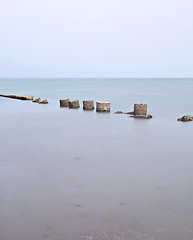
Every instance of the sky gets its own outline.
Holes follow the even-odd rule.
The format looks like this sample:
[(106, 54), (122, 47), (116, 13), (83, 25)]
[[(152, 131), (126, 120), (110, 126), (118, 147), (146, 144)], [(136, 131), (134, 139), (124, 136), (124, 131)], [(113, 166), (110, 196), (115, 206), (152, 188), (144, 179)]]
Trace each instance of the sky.
[(119, 77), (193, 77), (193, 0), (0, 0), (0, 77)]

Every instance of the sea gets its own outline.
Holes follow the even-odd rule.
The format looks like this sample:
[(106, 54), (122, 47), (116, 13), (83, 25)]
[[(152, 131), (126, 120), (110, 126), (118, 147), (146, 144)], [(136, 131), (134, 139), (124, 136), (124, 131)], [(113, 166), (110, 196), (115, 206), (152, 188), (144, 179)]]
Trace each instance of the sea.
[[(132, 79), (104, 78), (96, 79), (92, 78), (80, 79), (67, 78), (21, 79), (7, 79), (0, 78), (0, 94), (13, 94), (34, 96), (49, 100), (47, 105), (0, 97), (0, 240), (193, 240), (193, 122), (179, 122), (176, 120), (184, 115), (193, 115), (193, 79), (160, 79), (156, 78)], [(97, 113), (96, 109), (92, 111), (84, 111), (82, 107), (82, 100), (107, 101), (111, 102), (111, 113)], [(150, 119), (136, 119), (127, 114), (113, 114), (118, 110), (125, 112), (133, 111), (135, 102), (148, 104), (148, 112), (154, 117)], [(60, 108), (59, 101), (62, 97), (80, 101), (80, 109)]]

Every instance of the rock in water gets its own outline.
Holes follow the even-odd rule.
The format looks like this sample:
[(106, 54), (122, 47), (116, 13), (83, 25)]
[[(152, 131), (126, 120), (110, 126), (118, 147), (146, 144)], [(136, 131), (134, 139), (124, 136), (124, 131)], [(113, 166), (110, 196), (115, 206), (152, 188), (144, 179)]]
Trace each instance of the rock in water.
[(48, 104), (48, 103), (47, 99), (45, 99), (39, 102), (41, 104)]
[(146, 119), (151, 119), (152, 117), (152, 115), (148, 114), (147, 114), (143, 117)]
[(41, 98), (37, 98), (33, 100), (33, 102), (37, 103), (41, 102)]
[(122, 114), (124, 112), (120, 111), (117, 111), (113, 114)]
[(186, 115), (181, 118), (177, 119), (179, 121), (188, 122), (189, 121), (193, 121), (193, 116), (189, 115)]

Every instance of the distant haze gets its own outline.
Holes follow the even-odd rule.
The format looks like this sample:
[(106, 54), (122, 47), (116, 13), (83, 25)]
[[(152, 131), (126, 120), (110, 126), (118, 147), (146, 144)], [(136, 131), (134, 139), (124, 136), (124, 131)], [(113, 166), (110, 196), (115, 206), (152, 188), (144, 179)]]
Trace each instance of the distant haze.
[(193, 0), (67, 0), (0, 0), (0, 77), (193, 77)]

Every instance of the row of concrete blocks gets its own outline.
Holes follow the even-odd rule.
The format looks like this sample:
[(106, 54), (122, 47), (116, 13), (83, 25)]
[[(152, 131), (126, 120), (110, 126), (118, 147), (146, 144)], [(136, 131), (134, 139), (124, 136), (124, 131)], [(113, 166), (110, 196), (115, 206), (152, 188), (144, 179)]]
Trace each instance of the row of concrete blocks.
[[(60, 107), (78, 108), (80, 107), (79, 100), (69, 100), (69, 98), (63, 98), (65, 99), (60, 99)], [(139, 116), (145, 116), (147, 113), (147, 104), (134, 104), (134, 115)], [(104, 102), (98, 101), (100, 102), (96, 102), (96, 111), (99, 112), (110, 112), (110, 102)], [(84, 100), (83, 103), (83, 109), (86, 110), (94, 110), (94, 101), (92, 100)]]
[[(33, 100), (33, 102), (39, 103), (46, 104), (48, 103), (47, 99), (42, 100), (39, 98), (33, 99), (33, 96), (14, 95), (6, 94), (0, 94), (0, 97), (5, 97), (23, 100)], [(69, 100), (69, 98), (63, 98), (65, 99), (60, 99), (60, 107), (78, 108), (80, 107), (79, 100)], [(133, 114), (136, 116), (143, 116), (147, 115), (147, 104), (134, 104), (134, 112), (131, 112), (131, 114)], [(96, 111), (99, 112), (110, 112), (110, 102), (96, 102)], [(83, 101), (83, 109), (86, 110), (93, 110), (94, 108), (94, 101), (92, 100), (87, 100)], [(120, 111), (116, 112), (119, 113), (123, 113)]]
[[(79, 100), (69, 100), (69, 98), (63, 98), (65, 99), (60, 99), (60, 107), (79, 108), (80, 107)], [(110, 112), (110, 102), (96, 102), (96, 111), (99, 112)], [(83, 103), (83, 109), (86, 110), (93, 110), (95, 109), (94, 105), (94, 101), (92, 100), (84, 100)]]

